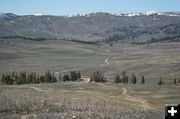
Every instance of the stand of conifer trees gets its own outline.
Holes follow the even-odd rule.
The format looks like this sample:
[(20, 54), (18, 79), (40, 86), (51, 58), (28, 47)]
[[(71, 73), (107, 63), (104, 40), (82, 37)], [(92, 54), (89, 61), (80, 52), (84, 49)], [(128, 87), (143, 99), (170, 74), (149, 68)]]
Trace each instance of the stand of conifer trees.
[(90, 80), (90, 81), (99, 82), (106, 82), (107, 81), (106, 78), (105, 78), (103, 73), (98, 71), (96, 72), (95, 72), (91, 75)]
[[(116, 75), (114, 81), (116, 84), (121, 83), (128, 84), (129, 83), (136, 84), (137, 82), (137, 78), (135, 74), (132, 74), (131, 78), (130, 79), (132, 80), (129, 81), (129, 78), (125, 71), (124, 71), (120, 74), (122, 75), (118, 74)], [(143, 75), (141, 78), (141, 84), (144, 84), (145, 83), (145, 79)]]
[[(40, 75), (35, 72), (29, 73), (28, 73), (24, 71), (22, 72), (15, 72), (4, 74), (2, 75), (1, 80), (2, 84), (9, 85), (20, 84), (18, 85), (23, 84), (35, 84), (46, 83), (50, 83), (57, 82), (58, 81), (56, 75), (55, 77), (54, 73), (49, 72), (51, 71), (44, 72), (46, 73), (44, 75)], [(63, 81), (75, 81), (81, 78), (81, 75), (79, 71), (78, 72), (74, 71), (72, 71), (68, 74), (65, 74), (63, 77)]]
[(80, 79), (81, 77), (81, 75), (79, 71), (70, 71), (70, 73), (69, 74), (65, 74), (63, 77), (63, 81), (75, 81)]

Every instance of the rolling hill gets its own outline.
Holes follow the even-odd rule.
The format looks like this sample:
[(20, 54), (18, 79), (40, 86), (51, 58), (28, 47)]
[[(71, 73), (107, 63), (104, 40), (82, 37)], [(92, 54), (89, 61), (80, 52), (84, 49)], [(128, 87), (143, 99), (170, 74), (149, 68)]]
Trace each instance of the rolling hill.
[(180, 35), (180, 13), (176, 12), (158, 13), (160, 12), (154, 12), (150, 13), (142, 13), (120, 14), (98, 13), (93, 13), (84, 15), (68, 16), (60, 16), (44, 15), (40, 16), (34, 15), (25, 15), (21, 16), (10, 13), (6, 14), (5, 13), (0, 15), (0, 36), (2, 39), (15, 38), (20, 38), (30, 40), (34, 40), (41, 39), (39, 40), (54, 39), (68, 40), (89, 41), (99, 41), (97, 42), (104, 41), (109, 42), (116, 41), (114, 42), (121, 41), (146, 42), (147, 41), (154, 42), (164, 40), (174, 40), (179, 41)]

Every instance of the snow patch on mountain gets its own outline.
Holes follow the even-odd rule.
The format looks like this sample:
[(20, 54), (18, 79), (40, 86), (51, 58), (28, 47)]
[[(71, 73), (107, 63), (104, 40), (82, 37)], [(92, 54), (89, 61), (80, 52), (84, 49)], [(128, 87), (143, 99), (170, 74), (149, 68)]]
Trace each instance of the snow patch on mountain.
[(42, 16), (42, 14), (40, 13), (36, 13), (38, 14), (33, 14), (33, 16)]

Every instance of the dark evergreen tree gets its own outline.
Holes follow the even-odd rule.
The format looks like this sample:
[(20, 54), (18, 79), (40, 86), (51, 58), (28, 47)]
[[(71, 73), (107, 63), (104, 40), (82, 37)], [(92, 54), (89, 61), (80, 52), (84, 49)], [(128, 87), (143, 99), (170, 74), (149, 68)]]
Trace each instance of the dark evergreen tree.
[(116, 83), (120, 83), (120, 75), (118, 73), (115, 77), (114, 83), (115, 82)]
[(126, 84), (128, 84), (129, 80), (128, 76), (126, 76), (125, 81)]
[(137, 78), (135, 74), (132, 74), (131, 81), (132, 84), (136, 84), (137, 82)]
[(68, 74), (65, 74), (63, 77), (63, 81), (70, 81), (70, 78)]
[(126, 83), (127, 75), (126, 77), (126, 72), (124, 70), (122, 73), (122, 83)]
[(143, 75), (141, 78), (141, 84), (145, 84), (145, 79)]
[(45, 83), (45, 76), (41, 75), (40, 78), (40, 83)]
[(18, 84), (25, 84), (26, 82), (26, 72), (20, 72), (19, 75), (19, 80)]
[(27, 79), (26, 83), (28, 84), (32, 84), (33, 82), (33, 77), (31, 73), (27, 75)]
[(132, 85), (134, 82), (135, 76), (136, 75), (132, 74), (131, 81)]
[(137, 82), (137, 77), (135, 75), (134, 80), (134, 84), (138, 83)]
[(71, 71), (70, 74), (70, 80), (73, 81), (77, 80), (78, 78), (78, 77), (75, 71)]
[(50, 71), (47, 71), (45, 74), (45, 82), (47, 83), (51, 82), (52, 77)]
[(161, 76), (160, 79), (158, 83), (158, 85), (162, 85), (163, 83), (162, 78), (161, 80)]
[(81, 74), (79, 70), (77, 73), (78, 80), (79, 79), (81, 79)]
[(177, 81), (178, 80), (174, 79), (174, 84), (177, 85)]

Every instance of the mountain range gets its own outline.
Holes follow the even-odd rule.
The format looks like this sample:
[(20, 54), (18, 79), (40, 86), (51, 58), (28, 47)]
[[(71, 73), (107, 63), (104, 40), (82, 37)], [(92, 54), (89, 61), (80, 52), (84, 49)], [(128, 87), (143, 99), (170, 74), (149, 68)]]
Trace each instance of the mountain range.
[(19, 38), (29, 40), (50, 40), (54, 39), (59, 40), (67, 40), (95, 42), (121, 42), (125, 41), (132, 42), (143, 42), (176, 41), (180, 41), (180, 12), (155, 12), (139, 13), (119, 14), (115, 14), (96, 12), (98, 13), (92, 13), (84, 15), (73, 15), (75, 16), (69, 15), (64, 16), (42, 15), (16, 15), (12, 13), (0, 13), (0, 38), (2, 39), (15, 38)]

